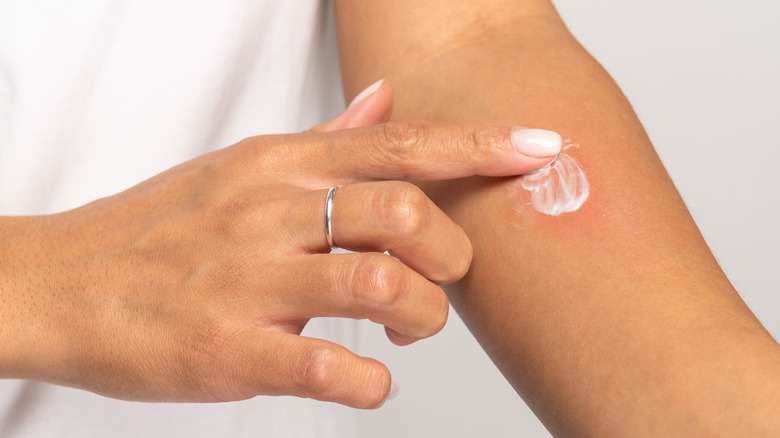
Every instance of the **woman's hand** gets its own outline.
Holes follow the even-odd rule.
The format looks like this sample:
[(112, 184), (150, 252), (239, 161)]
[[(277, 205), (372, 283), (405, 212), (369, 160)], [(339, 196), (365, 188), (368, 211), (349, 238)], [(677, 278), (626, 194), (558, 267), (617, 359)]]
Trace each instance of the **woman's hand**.
[[(332, 342), (298, 336), (309, 319), (321, 316), (365, 318), (386, 326), (389, 338), (401, 345), (438, 333), (447, 320), (448, 302), (438, 285), (456, 281), (466, 273), (472, 256), (468, 236), (409, 181), (457, 178), (476, 174), (498, 176), (525, 173), (547, 164), (557, 150), (537, 159), (520, 153), (511, 143), (510, 127), (448, 126), (428, 123), (390, 124), (326, 133), (322, 131), (381, 121), (389, 115), (390, 92), (386, 85), (339, 116), (307, 133), (255, 137), (177, 166), (122, 193), (55, 216), (5, 219), (0, 257), (8, 261), (0, 271), (1, 335), (5, 350), (0, 365), (1, 376), (40, 380), (84, 389), (117, 398), (150, 401), (230, 401), (261, 395), (297, 395), (364, 408), (381, 406), (391, 387), (390, 372), (374, 359), (363, 358)], [(337, 246), (362, 252), (355, 254), (329, 254), (324, 228), (325, 195), (330, 186), (340, 186), (334, 198), (333, 235)]]

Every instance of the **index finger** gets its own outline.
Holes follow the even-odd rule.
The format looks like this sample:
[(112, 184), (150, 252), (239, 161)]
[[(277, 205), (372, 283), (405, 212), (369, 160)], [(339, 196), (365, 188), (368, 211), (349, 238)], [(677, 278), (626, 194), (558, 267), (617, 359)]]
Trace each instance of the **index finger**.
[(452, 179), (477, 175), (486, 176), (511, 176), (532, 172), (550, 163), (561, 150), (562, 140), (560, 135), (552, 131), (501, 126), (443, 124), (430, 122), (392, 122), (380, 125), (319, 134), (310, 133), (294, 151), (290, 151), (297, 171), (306, 175), (343, 183), (374, 180), (433, 180)]

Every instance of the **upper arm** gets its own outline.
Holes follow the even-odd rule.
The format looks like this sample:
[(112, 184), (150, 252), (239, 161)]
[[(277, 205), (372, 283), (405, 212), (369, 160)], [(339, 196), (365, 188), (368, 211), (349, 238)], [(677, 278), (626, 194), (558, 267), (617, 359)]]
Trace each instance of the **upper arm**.
[(536, 16), (545, 16), (553, 20), (558, 20), (550, 0), (433, 0), (427, 1), (403, 0), (335, 0), (343, 78), (347, 97), (351, 98), (364, 87), (377, 79), (403, 75), (410, 69), (425, 63), (436, 53), (450, 51), (472, 39), (498, 32), (526, 33), (530, 30), (516, 25), (521, 17)]

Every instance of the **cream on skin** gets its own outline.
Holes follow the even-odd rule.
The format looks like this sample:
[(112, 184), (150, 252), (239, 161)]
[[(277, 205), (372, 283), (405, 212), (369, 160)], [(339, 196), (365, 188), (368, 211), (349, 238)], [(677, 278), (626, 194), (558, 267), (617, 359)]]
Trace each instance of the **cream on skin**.
[[(536, 211), (549, 216), (555, 216), (576, 211), (584, 204), (590, 194), (590, 186), (584, 171), (579, 163), (572, 157), (563, 151), (580, 146), (576, 144), (572, 144), (570, 140), (561, 140), (560, 136), (555, 134), (561, 147), (561, 152), (556, 159), (546, 166), (536, 171), (518, 178), (517, 185), (531, 194), (531, 204)], [(528, 137), (543, 137), (547, 143), (557, 141), (550, 135), (550, 131), (543, 131), (546, 135), (540, 136), (539, 130), (526, 130), (518, 132), (524, 137), (512, 141), (525, 141)]]

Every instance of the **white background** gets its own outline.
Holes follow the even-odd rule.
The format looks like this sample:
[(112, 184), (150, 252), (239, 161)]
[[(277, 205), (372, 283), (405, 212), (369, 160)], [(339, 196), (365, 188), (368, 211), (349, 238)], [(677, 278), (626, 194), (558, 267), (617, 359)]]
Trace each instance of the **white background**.
[[(631, 100), (692, 213), (724, 269), (749, 305), (776, 338), (780, 335), (780, 163), (780, 4), (778, 0), (655, 0), (561, 0), (555, 2), (575, 35), (605, 65)], [(361, 413), (361, 436), (376, 438), (393, 437), (547, 437), (548, 433), (508, 385), (453, 312), (449, 325), (439, 336), (411, 347), (397, 348), (387, 342), (380, 327), (364, 326), (361, 353), (375, 357), (388, 364), (403, 388), (399, 397), (378, 411)]]

